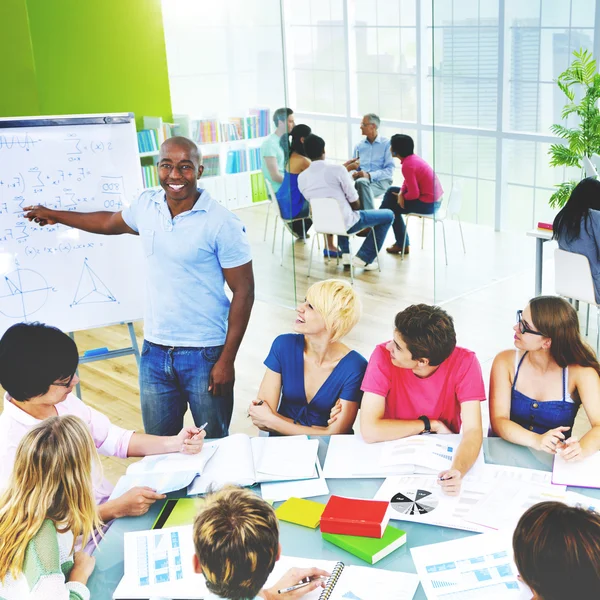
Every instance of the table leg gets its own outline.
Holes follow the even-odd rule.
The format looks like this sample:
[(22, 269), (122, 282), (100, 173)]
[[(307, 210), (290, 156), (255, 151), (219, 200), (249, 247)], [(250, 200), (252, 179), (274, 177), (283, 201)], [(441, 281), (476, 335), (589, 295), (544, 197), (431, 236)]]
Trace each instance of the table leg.
[(535, 278), (535, 296), (541, 295), (542, 291), (542, 282), (543, 260), (543, 245), (545, 240), (541, 238), (536, 238), (536, 255)]

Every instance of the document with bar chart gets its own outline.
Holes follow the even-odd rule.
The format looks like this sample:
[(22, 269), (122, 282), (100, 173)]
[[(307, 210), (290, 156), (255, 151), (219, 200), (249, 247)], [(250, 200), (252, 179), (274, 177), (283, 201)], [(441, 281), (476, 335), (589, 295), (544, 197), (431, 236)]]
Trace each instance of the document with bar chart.
[(532, 597), (529, 589), (518, 580), (511, 545), (511, 536), (498, 533), (487, 533), (441, 543), (411, 548), (412, 557), (428, 600), (479, 600), (483, 597), (487, 600), (528, 600)]
[(124, 549), (124, 576), (113, 595), (113, 599), (137, 599), (158, 596), (162, 597), (199, 599), (204, 598), (206, 590), (204, 577), (194, 573), (192, 560), (194, 555), (192, 525), (187, 526), (147, 531), (129, 532), (125, 534)]

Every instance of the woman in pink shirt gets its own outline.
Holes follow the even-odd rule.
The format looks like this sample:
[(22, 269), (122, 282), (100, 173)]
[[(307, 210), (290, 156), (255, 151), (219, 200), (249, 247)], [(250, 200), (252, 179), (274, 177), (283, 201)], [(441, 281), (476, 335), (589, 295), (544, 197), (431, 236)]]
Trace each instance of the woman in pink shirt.
[[(128, 431), (111, 423), (106, 416), (83, 403), (72, 392), (79, 379), (76, 373), (79, 357), (75, 342), (67, 335), (56, 328), (39, 323), (19, 323), (9, 328), (0, 339), (0, 384), (6, 390), (3, 411), (0, 417), (0, 490), (5, 487), (11, 474), (18, 444), (30, 429), (47, 418), (59, 415), (73, 415), (82, 419), (88, 427), (99, 454), (123, 458), (175, 452), (194, 454), (201, 451), (205, 433), (194, 427), (184, 427), (177, 436), (158, 436)], [(105, 523), (117, 517), (143, 515), (155, 501), (166, 497), (147, 487), (135, 487), (116, 499), (108, 500), (114, 487), (96, 470), (92, 472), (94, 491), (100, 519)]]
[(462, 439), (457, 449), (455, 458), (450, 470), (440, 473), (440, 484), (447, 494), (458, 494), (461, 480), (474, 464), (482, 445), (482, 426), (480, 402), (486, 399), (480, 365), (474, 353), (456, 345), (456, 338), (452, 317), (439, 307), (419, 304), (410, 306), (396, 315), (393, 339), (377, 346), (370, 358), (361, 388), (364, 393), (361, 408), (360, 430), (366, 442), (388, 441), (415, 435), (435, 433), (442, 434), (459, 433), (462, 425)]
[[(404, 242), (406, 227), (402, 215), (410, 213), (415, 213), (429, 215), (433, 214), (440, 208), (443, 190), (438, 178), (429, 164), (414, 153), (414, 142), (410, 136), (402, 134), (396, 134), (391, 137), (391, 154), (400, 160), (404, 182), (401, 188), (391, 187), (387, 190), (380, 208), (391, 209), (396, 216), (392, 225), (395, 237), (395, 244), (385, 250), (391, 254), (401, 254)], [(409, 238), (406, 234), (405, 254), (409, 253)]]

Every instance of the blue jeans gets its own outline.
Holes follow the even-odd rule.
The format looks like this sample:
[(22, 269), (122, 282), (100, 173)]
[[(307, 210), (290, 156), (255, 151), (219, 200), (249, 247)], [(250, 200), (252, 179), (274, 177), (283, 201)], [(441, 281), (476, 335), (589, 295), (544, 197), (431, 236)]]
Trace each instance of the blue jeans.
[[(390, 226), (394, 218), (394, 213), (389, 210), (363, 210), (357, 211), (359, 218), (358, 222), (347, 231), (349, 233), (355, 233), (367, 227), (374, 227), (377, 250), (381, 251), (384, 241)], [(373, 237), (373, 231), (370, 230), (368, 236), (356, 254), (361, 259), (369, 265), (375, 259), (377, 254)], [(338, 245), (342, 253), (349, 253), (349, 239), (345, 236), (338, 236)]]
[(191, 410), (194, 422), (198, 427), (207, 421), (206, 438), (219, 438), (227, 436), (233, 409), (233, 390), (227, 397), (214, 395), (208, 391), (210, 372), (221, 354), (223, 346), (197, 348), (161, 346), (144, 340), (141, 357), (139, 381), (143, 422), (146, 433), (157, 435), (176, 435), (181, 431), (188, 404)]
[[(434, 214), (440, 207), (441, 201), (430, 203), (419, 200), (405, 200), (405, 206), (403, 209), (398, 203), (398, 196), (394, 194), (400, 191), (399, 187), (394, 186), (389, 188), (385, 194), (380, 209), (389, 209), (393, 211), (395, 216), (393, 224), (393, 229), (395, 237), (395, 244), (401, 247), (403, 246), (406, 227), (402, 215), (410, 213), (415, 213), (427, 215)], [(406, 236), (406, 247), (410, 246), (408, 233)]]

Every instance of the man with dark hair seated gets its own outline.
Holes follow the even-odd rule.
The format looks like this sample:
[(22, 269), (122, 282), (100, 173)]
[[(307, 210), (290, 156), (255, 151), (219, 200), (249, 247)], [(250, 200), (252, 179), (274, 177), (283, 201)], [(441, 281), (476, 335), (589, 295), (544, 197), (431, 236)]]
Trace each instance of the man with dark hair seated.
[[(250, 600), (256, 598), (267, 600), (279, 598), (295, 599), (306, 595), (320, 587), (324, 587), (329, 573), (316, 568), (304, 569), (291, 569), (270, 589), (262, 589), (281, 554), (279, 539), (278, 520), (272, 507), (260, 497), (248, 490), (230, 486), (209, 496), (205, 506), (196, 518), (194, 526), (194, 543), (196, 553), (194, 557), (195, 572), (204, 574), (209, 591), (221, 598), (232, 600)], [(282, 596), (277, 592), (311, 579), (309, 584), (296, 590), (287, 592)]]
[[(390, 210), (361, 210), (357, 192), (350, 174), (342, 165), (325, 163), (325, 141), (318, 136), (311, 134), (305, 138), (304, 147), (308, 158), (312, 161), (311, 165), (298, 176), (298, 187), (303, 196), (310, 202), (316, 198), (334, 198), (340, 206), (347, 233), (356, 233), (365, 228), (374, 227), (375, 241), (372, 229), (368, 229), (368, 236), (354, 257), (353, 266), (371, 271), (379, 267), (375, 259), (380, 252), (394, 215)], [(347, 236), (338, 236), (338, 244), (342, 254), (342, 263), (350, 266), (349, 241)]]
[(482, 446), (482, 426), (480, 402), (486, 399), (480, 364), (473, 352), (456, 346), (456, 337), (452, 317), (439, 307), (419, 304), (410, 306), (396, 315), (393, 339), (377, 346), (370, 358), (361, 388), (364, 393), (362, 402), (360, 428), (366, 442), (393, 440), (414, 435), (434, 433), (443, 434), (460, 433), (462, 424), (462, 439), (458, 447), (451, 469), (440, 474), (440, 485), (447, 494), (458, 494), (461, 481), (475, 462)]
[[(400, 160), (404, 182), (401, 188), (391, 187), (387, 190), (380, 208), (392, 209), (396, 217), (392, 225), (395, 237), (395, 244), (385, 250), (391, 254), (402, 254), (406, 228), (402, 215), (410, 213), (429, 215), (434, 214), (440, 207), (443, 190), (438, 178), (430, 165), (414, 153), (414, 141), (410, 136), (403, 134), (396, 134), (391, 137), (391, 154)], [(406, 233), (405, 255), (409, 252), (409, 237)]]
[[(76, 371), (80, 359), (75, 342), (59, 329), (39, 323), (19, 323), (9, 328), (0, 339), (0, 384), (5, 390), (3, 411), (0, 417), (0, 490), (5, 487), (12, 471), (17, 447), (20, 441), (29, 430), (44, 419), (59, 415), (74, 415), (82, 419), (89, 428), (99, 454), (123, 458), (175, 452), (194, 454), (201, 451), (205, 432), (193, 427), (185, 427), (175, 436), (155, 436), (123, 429), (111, 423), (106, 416), (86, 405), (71, 392), (79, 381)], [(93, 485), (100, 518), (105, 523), (117, 517), (143, 515), (155, 501), (166, 497), (147, 487), (136, 487), (114, 500), (108, 500), (113, 487), (100, 473), (93, 473)]]

